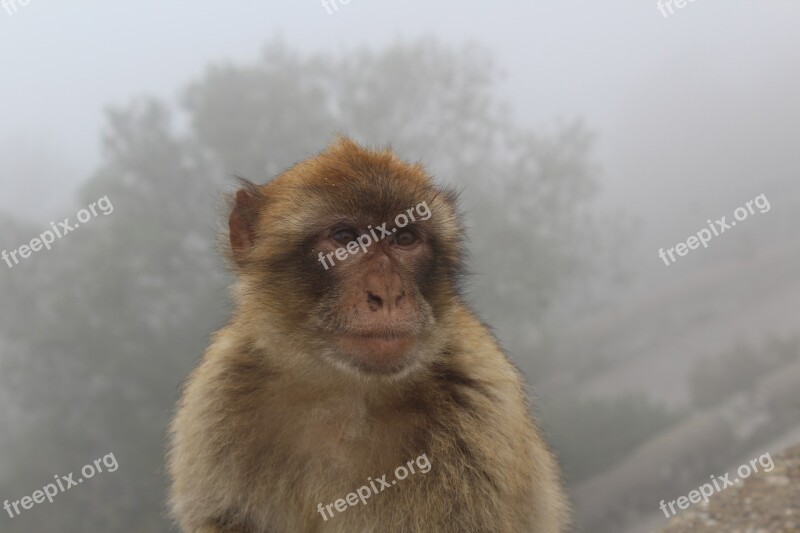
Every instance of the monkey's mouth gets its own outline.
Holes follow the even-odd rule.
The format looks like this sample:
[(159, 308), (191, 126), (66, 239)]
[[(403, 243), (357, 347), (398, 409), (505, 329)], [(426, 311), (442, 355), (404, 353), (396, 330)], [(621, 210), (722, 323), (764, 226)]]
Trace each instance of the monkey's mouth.
[(337, 341), (341, 352), (360, 366), (370, 368), (377, 371), (385, 371), (395, 367), (401, 366), (405, 355), (411, 352), (416, 342), (416, 336), (412, 335), (346, 334), (338, 337)]

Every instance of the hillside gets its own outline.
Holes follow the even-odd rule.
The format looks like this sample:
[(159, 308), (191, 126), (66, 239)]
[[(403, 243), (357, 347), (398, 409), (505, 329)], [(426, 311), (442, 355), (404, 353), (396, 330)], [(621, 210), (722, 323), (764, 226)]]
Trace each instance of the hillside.
[[(634, 392), (643, 393), (671, 407), (688, 407), (687, 377), (693, 365), (701, 359), (728, 351), (742, 341), (757, 345), (776, 337), (790, 337), (800, 332), (800, 315), (795, 312), (800, 296), (800, 241), (793, 239), (773, 246), (746, 260), (734, 260), (699, 271), (688, 280), (655, 291), (621, 306), (574, 325), (562, 335), (556, 358), (575, 361), (576, 366), (584, 365), (591, 369), (590, 375), (572, 385), (584, 395), (600, 398)], [(565, 378), (558, 386), (568, 385)]]

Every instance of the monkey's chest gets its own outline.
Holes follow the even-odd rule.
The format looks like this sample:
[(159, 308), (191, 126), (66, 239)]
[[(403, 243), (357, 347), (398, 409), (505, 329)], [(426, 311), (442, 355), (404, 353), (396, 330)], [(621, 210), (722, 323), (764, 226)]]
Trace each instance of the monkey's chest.
[(298, 453), (313, 461), (323, 460), (328, 470), (338, 465), (352, 470), (355, 464), (376, 466), (373, 460), (399, 457), (408, 433), (406, 425), (401, 420), (387, 419), (386, 414), (372, 412), (364, 403), (355, 402), (323, 407), (315, 407), (303, 417), (298, 417), (294, 447)]
[(328, 407), (318, 407), (312, 410), (310, 418), (315, 423), (304, 425), (302, 440), (309, 447), (315, 451), (325, 451), (331, 453), (347, 453), (350, 448), (369, 438), (370, 434), (373, 429), (366, 406), (362, 403), (354, 403)]

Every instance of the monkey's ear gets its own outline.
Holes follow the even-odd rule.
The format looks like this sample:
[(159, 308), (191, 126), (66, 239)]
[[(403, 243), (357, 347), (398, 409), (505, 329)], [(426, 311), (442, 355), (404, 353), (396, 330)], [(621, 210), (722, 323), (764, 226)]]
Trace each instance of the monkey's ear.
[(229, 238), (233, 259), (240, 265), (245, 255), (254, 245), (256, 240), (256, 233), (259, 215), (265, 199), (260, 189), (253, 183), (240, 179), (243, 187), (237, 191), (233, 199), (233, 206), (229, 216)]

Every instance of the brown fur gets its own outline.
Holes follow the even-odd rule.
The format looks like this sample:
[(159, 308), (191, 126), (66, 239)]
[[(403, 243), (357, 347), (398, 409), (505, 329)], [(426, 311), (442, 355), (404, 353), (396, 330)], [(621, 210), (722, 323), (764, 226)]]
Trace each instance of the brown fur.
[[(567, 528), (568, 510), (556, 463), (527, 411), (521, 378), (490, 333), (463, 304), (459, 288), (462, 232), (453, 196), (435, 187), (420, 166), (405, 164), (388, 151), (369, 151), (341, 138), (323, 153), (291, 168), (265, 186), (246, 185), (236, 194), (230, 220), (231, 258), (238, 279), (234, 290), (236, 310), (230, 323), (218, 333), (186, 385), (170, 435), (171, 512), (185, 532), (220, 533), (335, 532), (561, 532)], [(388, 221), (424, 200), (433, 215), (419, 224), (422, 237), (412, 251), (396, 252), (386, 243), (373, 244), (369, 252), (323, 271), (314, 254), (324, 241), (313, 237), (343, 214), (354, 220)], [(372, 327), (415, 336), (414, 348), (373, 369), (338, 358), (329, 339), (342, 332)], [(367, 477), (392, 479), (395, 468), (425, 453), (432, 470), (414, 475), (324, 521), (317, 510), (366, 484)], [(397, 296), (397, 309), (368, 308), (361, 302), (367, 277), (377, 276), (378, 289)]]

